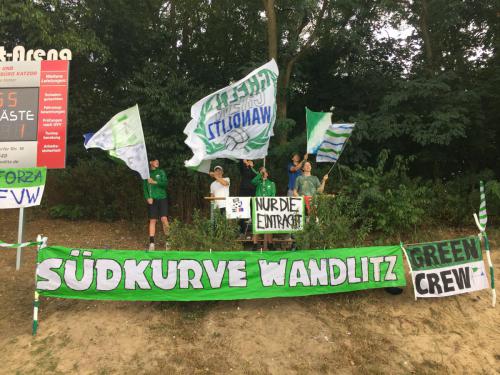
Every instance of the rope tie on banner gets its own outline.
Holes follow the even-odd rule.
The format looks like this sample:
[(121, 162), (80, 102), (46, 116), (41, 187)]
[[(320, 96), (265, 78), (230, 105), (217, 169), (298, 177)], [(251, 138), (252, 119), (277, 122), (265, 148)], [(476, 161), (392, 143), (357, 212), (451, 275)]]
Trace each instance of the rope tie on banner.
[(417, 294), (415, 288), (415, 284), (413, 281), (413, 271), (412, 266), (408, 257), (406, 250), (402, 241), (400, 241), (400, 246), (408, 264), (410, 277), (413, 283), (414, 296), (415, 302), (417, 299)]
[(6, 243), (0, 240), (0, 247), (9, 248), (18, 248), (34, 246), (39, 246), (43, 244), (43, 243), (41, 240), (40, 242), (36, 241), (19, 243), (20, 244), (14, 243), (15, 244)]

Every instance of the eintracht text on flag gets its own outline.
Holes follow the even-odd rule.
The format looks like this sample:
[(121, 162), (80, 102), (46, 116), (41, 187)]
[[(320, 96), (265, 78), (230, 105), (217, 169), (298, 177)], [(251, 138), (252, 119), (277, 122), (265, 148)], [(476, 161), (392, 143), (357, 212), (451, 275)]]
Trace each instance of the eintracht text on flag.
[(324, 137), (322, 142), (316, 154), (316, 162), (331, 162), (335, 163), (339, 158), (354, 128), (355, 124), (331, 124), (327, 130)]
[(84, 135), (85, 140), (84, 145), (87, 149), (92, 148), (99, 148), (108, 151), (109, 155), (113, 157), (121, 160), (131, 169), (139, 173), (142, 179), (147, 179), (150, 177), (149, 172), (148, 160), (143, 131), (138, 106), (136, 105), (117, 114), (98, 131), (94, 134), (88, 134)]
[(193, 157), (185, 163), (186, 167), (201, 171), (208, 165), (207, 161), (219, 158), (242, 159), (258, 159), (266, 157), (270, 138), (273, 134), (273, 128), (276, 117), (276, 100), (278, 69), (276, 62), (272, 60), (253, 71), (241, 80), (207, 96), (193, 105), (191, 109), (191, 119), (184, 131), (187, 137), (185, 142), (193, 152)]

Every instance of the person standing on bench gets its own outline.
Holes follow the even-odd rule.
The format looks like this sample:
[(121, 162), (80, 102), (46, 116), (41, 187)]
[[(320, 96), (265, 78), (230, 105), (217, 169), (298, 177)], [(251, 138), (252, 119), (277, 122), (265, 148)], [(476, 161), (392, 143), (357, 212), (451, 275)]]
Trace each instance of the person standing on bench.
[[(276, 196), (276, 187), (274, 182), (269, 179), (269, 172), (265, 167), (261, 167), (258, 174), (253, 178), (252, 183), (256, 188), (255, 197), (272, 197)], [(272, 234), (264, 234), (265, 238), (267, 241), (269, 250), (274, 250), (274, 246), (272, 242)], [(258, 250), (258, 235), (254, 233), (253, 238), (253, 250)]]
[(308, 154), (304, 154), (304, 158), (301, 162), (299, 153), (296, 152), (292, 154), (291, 161), (288, 165), (287, 169), (288, 171), (288, 185), (287, 196), (294, 196), (293, 192), (295, 185), (296, 178), (302, 175), (302, 168), (304, 164), (308, 158)]
[[(210, 186), (210, 195), (213, 197), (224, 198), (229, 197), (229, 193), (230, 179), (227, 177), (223, 177), (223, 167), (219, 166), (214, 167), (214, 171), (208, 174), (214, 179)], [(226, 209), (226, 203), (225, 199), (215, 200), (215, 206), (219, 209), (221, 214), (225, 217)]]
[(303, 166), (303, 174), (295, 179), (294, 196), (304, 196), (304, 200), (306, 205), (307, 211), (309, 214), (311, 207), (311, 200), (317, 193), (321, 194), (324, 190), (328, 175), (324, 175), (322, 181), (319, 180), (318, 177), (311, 175), (312, 165), (310, 161), (306, 161)]

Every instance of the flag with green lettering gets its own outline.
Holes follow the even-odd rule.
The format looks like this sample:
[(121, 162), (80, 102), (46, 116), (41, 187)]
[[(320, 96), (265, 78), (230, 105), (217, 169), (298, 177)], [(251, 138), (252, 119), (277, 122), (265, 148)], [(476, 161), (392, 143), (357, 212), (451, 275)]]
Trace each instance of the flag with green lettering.
[(465, 238), (420, 244), (406, 245), (405, 251), (410, 264), (415, 293), (415, 297), (441, 297), (477, 291), (488, 287), (488, 281), (485, 270), (480, 242), (477, 235)]
[(208, 165), (206, 161), (222, 158), (239, 159), (260, 159), (266, 156), (276, 117), (276, 99), (278, 75), (278, 69), (276, 61), (272, 60), (254, 70), (241, 80), (215, 92), (200, 100), (191, 107), (191, 119), (184, 131), (187, 137), (185, 143), (192, 149), (193, 157), (184, 163), (186, 167), (201, 171)]
[(406, 283), (400, 246), (384, 246), (322, 250), (259, 252), (242, 251), (234, 252), (218, 252), (178, 251), (156, 252), (113, 250), (79, 249), (52, 246), (41, 249), (38, 254), (38, 259), (36, 288), (41, 296), (67, 298), (105, 300), (191, 301), (200, 300), (229, 300), (299, 296), (345, 292), (376, 288), (404, 286)]

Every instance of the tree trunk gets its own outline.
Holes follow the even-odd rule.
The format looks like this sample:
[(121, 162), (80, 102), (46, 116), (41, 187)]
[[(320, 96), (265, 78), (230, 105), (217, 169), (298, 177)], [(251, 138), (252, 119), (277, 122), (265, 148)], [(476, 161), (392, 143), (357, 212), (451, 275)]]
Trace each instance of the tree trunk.
[(425, 54), (425, 64), (428, 71), (431, 74), (434, 70), (434, 61), (431, 39), (429, 31), (428, 20), (428, 5), (427, 0), (421, 0), (420, 26)]
[(267, 19), (268, 50), (269, 59), (274, 59), (277, 63), (278, 55), (278, 45), (277, 28), (276, 15), (274, 7), (275, 3), (275, 0), (263, 0), (263, 2)]
[(287, 61), (285, 69), (282, 73), (280, 78), (278, 90), (278, 104), (277, 102), (278, 107), (277, 118), (280, 119), (287, 119), (287, 96), (290, 80), (294, 65), (296, 61), (298, 56), (297, 56)]

